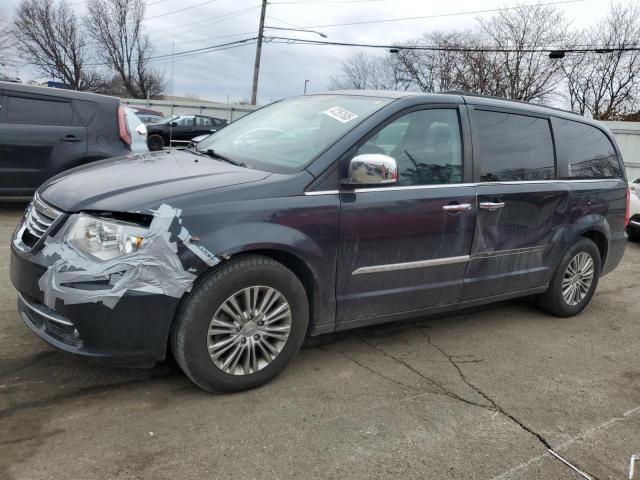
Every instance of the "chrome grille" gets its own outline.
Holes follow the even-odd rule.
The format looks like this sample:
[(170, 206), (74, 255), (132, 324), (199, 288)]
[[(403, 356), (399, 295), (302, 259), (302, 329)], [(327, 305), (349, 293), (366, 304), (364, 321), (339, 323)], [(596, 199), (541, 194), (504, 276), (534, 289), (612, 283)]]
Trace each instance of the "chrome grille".
[(28, 232), (38, 240), (44, 236), (51, 226), (58, 218), (62, 213), (41, 201), (38, 195), (36, 194), (26, 214), (25, 225)]

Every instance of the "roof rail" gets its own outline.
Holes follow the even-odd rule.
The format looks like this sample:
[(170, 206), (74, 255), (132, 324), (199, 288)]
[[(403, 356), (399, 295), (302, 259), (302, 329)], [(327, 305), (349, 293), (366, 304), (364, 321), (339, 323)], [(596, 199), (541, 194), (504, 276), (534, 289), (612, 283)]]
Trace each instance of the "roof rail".
[(475, 97), (484, 98), (516, 103), (536, 106), (561, 112), (581, 116), (578, 114), (570, 110), (557, 107), (554, 107), (542, 104), (536, 104), (520, 100), (511, 99), (503, 97), (491, 95), (485, 95), (472, 92), (463, 91), (457, 90), (448, 90), (446, 91), (441, 91), (436, 93), (441, 94), (447, 94), (464, 96), (469, 97)]

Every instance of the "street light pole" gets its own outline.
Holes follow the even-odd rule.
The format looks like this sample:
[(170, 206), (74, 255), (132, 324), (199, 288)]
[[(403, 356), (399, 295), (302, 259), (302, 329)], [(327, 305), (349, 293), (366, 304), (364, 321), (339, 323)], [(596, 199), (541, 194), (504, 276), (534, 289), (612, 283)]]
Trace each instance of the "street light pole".
[(267, 0), (262, 0), (261, 14), (260, 19), (255, 58), (252, 91), (251, 104), (256, 106), (257, 96), (258, 80), (259, 74), (261, 54), (263, 39), (265, 18), (266, 14)]
[(311, 80), (306, 79), (304, 85), (304, 92), (305, 96), (307, 92), (307, 86), (310, 81)]

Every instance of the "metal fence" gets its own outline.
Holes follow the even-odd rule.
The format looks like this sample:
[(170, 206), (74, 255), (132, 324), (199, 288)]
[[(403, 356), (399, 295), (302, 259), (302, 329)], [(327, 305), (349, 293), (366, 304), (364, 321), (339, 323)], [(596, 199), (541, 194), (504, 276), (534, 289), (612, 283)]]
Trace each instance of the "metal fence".
[(632, 181), (640, 177), (640, 122), (626, 122), (602, 121), (602, 123), (613, 133), (620, 148), (624, 162), (628, 180)]
[(165, 115), (174, 114), (201, 114), (225, 119), (229, 122), (236, 120), (258, 108), (258, 107), (250, 105), (230, 105), (221, 103), (205, 102), (199, 102), (195, 100), (192, 102), (179, 102), (166, 100), (125, 99), (121, 99), (122, 105), (144, 107), (162, 111)]

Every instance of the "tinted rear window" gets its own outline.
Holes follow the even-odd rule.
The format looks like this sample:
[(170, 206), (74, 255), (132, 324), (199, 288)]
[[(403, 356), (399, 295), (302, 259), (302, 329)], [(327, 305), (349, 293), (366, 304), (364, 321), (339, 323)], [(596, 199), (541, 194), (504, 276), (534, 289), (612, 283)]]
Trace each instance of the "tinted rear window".
[(480, 182), (500, 181), (546, 180), (555, 178), (555, 157), (549, 121), (545, 119), (508, 113), (474, 110), (473, 115), (477, 129), (476, 137), (474, 141), (479, 148)]
[(563, 136), (564, 146), (567, 152), (568, 172), (570, 178), (609, 178), (622, 177), (622, 172), (617, 154), (611, 142), (603, 132), (595, 127), (577, 122), (560, 120)]
[(7, 99), (7, 122), (36, 125), (72, 125), (73, 111), (70, 103), (62, 101), (58, 101), (36, 98), (13, 97), (9, 96)]

